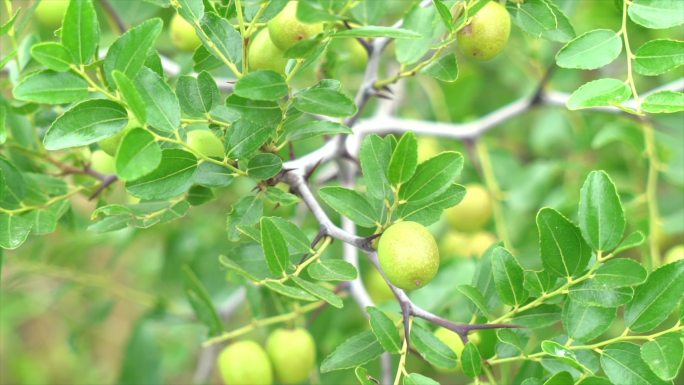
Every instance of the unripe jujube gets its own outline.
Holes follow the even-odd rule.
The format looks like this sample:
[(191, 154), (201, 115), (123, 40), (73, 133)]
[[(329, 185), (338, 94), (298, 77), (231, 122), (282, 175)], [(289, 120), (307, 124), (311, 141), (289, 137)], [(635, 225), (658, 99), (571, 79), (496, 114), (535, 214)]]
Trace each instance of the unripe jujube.
[(307, 379), (316, 362), (316, 347), (313, 339), (307, 330), (299, 328), (297, 329), (287, 329), (281, 328), (272, 332), (268, 338), (266, 345), (266, 349), (272, 363), (276, 377), (280, 383), (288, 385), (300, 383)]
[(178, 14), (175, 14), (171, 21), (170, 28), (170, 32), (171, 40), (174, 46), (182, 50), (191, 52), (201, 45), (201, 41), (197, 35), (193, 26)]
[(254, 38), (249, 48), (249, 68), (254, 71), (261, 70), (270, 70), (284, 74), (288, 60), (284, 57), (284, 53), (271, 41), (268, 29), (264, 28)]
[(462, 202), (450, 208), (445, 211), (445, 217), (452, 228), (459, 231), (470, 232), (478, 230), (488, 223), (492, 215), (493, 210), (491, 197), (488, 191), (480, 185), (474, 184), (466, 185), (466, 194)]
[(410, 290), (422, 287), (431, 281), (436, 274), (439, 266), (439, 251), (435, 240), (431, 233), (422, 225), (415, 222), (406, 221), (393, 224), (381, 235), (378, 245), (378, 256), (380, 264), (390, 282), (401, 289)]
[(247, 340), (234, 343), (226, 347), (220, 354), (218, 358), (218, 365), (221, 376), (226, 385), (271, 385), (273, 382), (273, 377), (271, 363), (265, 351), (260, 345), (253, 341)]
[(197, 129), (199, 130), (194, 130), (187, 133), (187, 143), (189, 147), (207, 157), (213, 157), (224, 158), (224, 147), (221, 141), (212, 131), (205, 129)]
[(510, 17), (504, 6), (495, 1), (490, 1), (472, 17), (471, 22), (458, 32), (457, 36), (459, 49), (466, 55), (479, 60), (490, 60), (501, 52), (506, 45), (510, 34), (511, 24)]
[(300, 41), (307, 39), (319, 33), (323, 30), (323, 23), (305, 23), (299, 20), (296, 15), (298, 1), (290, 1), (280, 13), (272, 19), (267, 24), (271, 39), (276, 46), (283, 51), (285, 51)]

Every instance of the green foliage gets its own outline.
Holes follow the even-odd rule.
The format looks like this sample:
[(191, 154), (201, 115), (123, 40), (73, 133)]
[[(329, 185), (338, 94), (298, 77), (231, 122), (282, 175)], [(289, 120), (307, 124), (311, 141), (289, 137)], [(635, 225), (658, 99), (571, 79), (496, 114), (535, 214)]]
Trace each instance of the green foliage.
[[(36, 6), (7, 1), (0, 19), (2, 90), (0, 97), (0, 265), (2, 269), (2, 356), (8, 359), (0, 378), (7, 383), (83, 382), (154, 383), (208, 382), (201, 369), (216, 364), (226, 383), (319, 383), (377, 384), (389, 369), (395, 383), (426, 385), (494, 381), (530, 385), (672, 384), (682, 381), (684, 261), (660, 258), (684, 241), (682, 86), (684, 2), (676, 0), (638, 0), (591, 4), (552, 0), (405, 0), (389, 6), (383, 1), (150, 0), (145, 2), (74, 0), (64, 3)], [(295, 376), (286, 375), (301, 344), (284, 339), (264, 344), (268, 329), (306, 325), (307, 351)], [(202, 44), (192, 52), (175, 52), (168, 37), (170, 19), (184, 20)], [(487, 252), (440, 256), (435, 239), (487, 240)], [(366, 289), (372, 273), (394, 299), (374, 304)], [(437, 327), (466, 344), (457, 352), (433, 333)], [(216, 359), (200, 348), (228, 341)], [(350, 45), (351, 41), (364, 57), (360, 66)], [(421, 136), (440, 137), (428, 149)], [(106, 353), (96, 347), (107, 336)]]

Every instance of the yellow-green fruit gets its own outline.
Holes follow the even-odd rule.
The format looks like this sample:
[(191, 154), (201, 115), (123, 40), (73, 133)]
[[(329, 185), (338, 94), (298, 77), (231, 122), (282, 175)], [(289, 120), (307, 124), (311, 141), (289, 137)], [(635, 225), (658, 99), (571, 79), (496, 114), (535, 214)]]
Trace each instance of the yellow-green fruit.
[(221, 141), (212, 131), (205, 129), (197, 129), (199, 130), (194, 130), (187, 133), (187, 143), (190, 148), (207, 157), (215, 157), (224, 158), (224, 147)]
[(288, 60), (284, 57), (284, 53), (271, 41), (268, 29), (265, 28), (258, 33), (251, 43), (249, 50), (249, 66), (250, 70), (270, 70), (284, 74)]
[(467, 255), (481, 257), (485, 252), (492, 244), (496, 242), (494, 235), (488, 232), (478, 232), (473, 234), (469, 240), (468, 246)]
[(420, 224), (415, 222), (406, 221), (393, 224), (381, 235), (378, 247), (378, 256), (380, 264), (390, 282), (401, 289), (410, 290), (422, 287), (431, 281), (436, 274), (439, 267), (439, 254), (438, 247), (434, 238), (427, 228)]
[(293, 329), (286, 329), (282, 328), (274, 331), (269, 335), (266, 345), (266, 349), (269, 357), (273, 365), (276, 377), (280, 383), (288, 385), (301, 383), (306, 380), (314, 367), (316, 362), (316, 347), (313, 338), (307, 330), (301, 328)]
[(380, 273), (375, 269), (371, 268), (364, 278), (366, 288), (372, 300), (376, 303), (382, 303), (394, 299), (394, 295), (388, 284), (385, 281)]
[(418, 162), (421, 163), (435, 156), (441, 152), (441, 147), (438, 140), (433, 137), (420, 137), (417, 142), (418, 144)]
[(303, 22), (296, 18), (297, 1), (290, 1), (281, 12), (268, 22), (267, 24), (271, 39), (276, 46), (283, 51), (285, 51), (300, 41), (304, 40), (323, 31), (323, 23), (315, 23), (311, 24)]
[(445, 215), (448, 222), (452, 228), (459, 231), (472, 232), (480, 229), (489, 222), (492, 214), (492, 201), (490, 195), (486, 189), (480, 185), (474, 184), (466, 185), (466, 194), (462, 202), (446, 211)]
[(93, 170), (102, 174), (111, 174), (115, 173), (115, 162), (114, 158), (105, 152), (101, 150), (97, 150), (92, 153), (91, 158), (90, 168)]
[(246, 340), (231, 344), (222, 351), (218, 358), (218, 364), (223, 382), (227, 385), (271, 385), (273, 382), (273, 377), (271, 364), (267, 354), (261, 346), (254, 341)]
[(458, 32), (457, 36), (459, 49), (466, 55), (479, 60), (490, 60), (501, 52), (506, 45), (510, 34), (511, 24), (510, 17), (505, 7), (496, 1), (490, 1), (480, 10), (473, 16), (471, 22)]
[(174, 46), (182, 50), (191, 52), (201, 45), (201, 41), (197, 35), (193, 26), (178, 14), (175, 14), (171, 20), (170, 31), (171, 40)]
[(465, 257), (469, 255), (469, 248), (470, 240), (467, 235), (456, 231), (448, 231), (440, 240), (439, 244), (440, 250), (440, 256), (444, 261), (455, 257)]
[(683, 260), (684, 258), (684, 244), (680, 245), (678, 245), (673, 247), (666, 253), (664, 262), (665, 264), (672, 263), (679, 260)]
[(133, 128), (140, 127), (139, 121), (133, 116), (129, 116), (128, 123), (126, 127), (118, 133), (111, 137), (102, 140), (98, 142), (98, 146), (104, 151), (111, 156), (115, 156), (119, 145), (124, 136)]
[[(456, 367), (451, 369), (436, 367), (437, 370), (443, 372), (454, 372), (461, 369), (461, 359), (463, 350), (465, 346), (459, 335), (448, 329), (441, 327), (434, 332), (434, 336), (436, 337), (450, 348), (456, 353), (458, 359), (458, 363)], [(475, 345), (481, 342), (478, 334), (469, 334), (469, 342)]]
[(40, 24), (50, 28), (56, 28), (60, 26), (64, 15), (69, 4), (69, 0), (41, 0), (35, 10), (34, 15)]

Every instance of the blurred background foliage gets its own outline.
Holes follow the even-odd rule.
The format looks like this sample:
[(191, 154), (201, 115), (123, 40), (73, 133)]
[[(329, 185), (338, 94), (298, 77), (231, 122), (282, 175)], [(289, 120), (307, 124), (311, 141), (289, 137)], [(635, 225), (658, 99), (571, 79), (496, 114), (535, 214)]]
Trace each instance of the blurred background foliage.
[[(0, 295), (0, 384), (192, 383), (206, 329), (194, 317), (184, 292), (182, 267), (187, 266), (200, 278), (219, 308), (242, 285), (242, 279), (226, 272), (218, 262), (218, 254), (253, 253), (254, 249), (226, 239), (226, 216), (232, 204), (255, 186), (248, 178), (238, 179), (229, 187), (217, 190), (214, 202), (193, 208), (185, 218), (148, 229), (126, 229), (100, 235), (87, 231), (90, 213), (103, 202), (123, 202), (128, 198), (120, 185), (110, 189), (96, 202), (80, 196), (73, 199), (73, 208), (62, 220), (58, 231), (47, 236), (33, 237), (17, 251), (5, 252)], [(643, 137), (636, 121), (622, 115), (569, 111), (560, 107), (540, 107), (497, 127), (485, 136), (486, 150), (490, 153), (497, 180), (505, 194), (505, 224), (523, 267), (534, 268), (540, 264), (535, 216), (539, 207), (553, 206), (575, 221), (580, 185), (590, 170), (605, 169), (617, 185), (627, 211), (628, 229), (648, 232), (648, 214), (644, 195), (646, 172)], [(461, 57), (459, 80), (446, 84), (427, 77), (410, 78), (395, 90), (404, 99), (396, 113), (402, 117), (454, 122), (468, 122), (522, 96), (531, 94), (552, 63), (560, 44), (531, 38), (515, 27), (505, 52), (490, 62), (473, 62)], [(684, 119), (683, 115), (655, 116), (659, 157), (662, 163), (658, 202), (663, 217), (662, 232), (656, 235), (663, 251), (684, 242)], [(478, 255), (462, 256), (443, 254), (443, 266), (434, 282), (411, 296), (416, 303), (429, 310), (442, 312), (453, 320), (468, 322), (472, 318), (464, 297), (455, 290), (457, 285), (471, 282)], [(317, 341), (320, 360), (351, 334), (368, 326), (357, 306), (347, 299), (343, 310), (325, 309), (304, 320)], [(557, 2), (571, 19), (578, 34), (596, 27), (620, 29), (621, 6), (617, 0), (566, 0)], [(334, 45), (321, 65), (298, 78), (302, 85), (310, 85), (320, 76), (339, 78), (350, 95), (359, 87), (364, 67), (350, 55), (354, 43)], [(129, 28), (151, 17), (161, 17), (168, 26), (174, 11), (139, 0), (107, 0)], [(245, 305), (225, 322), (227, 331), (248, 323), (252, 318), (275, 312), (283, 306), (274, 295), (251, 288), (247, 293), (263, 305), (257, 308)], [(483, 183), (473, 165), (472, 150), (453, 140), (420, 138), (420, 151), (458, 150), (467, 157), (460, 183)], [(597, 76), (589, 72), (555, 68), (547, 89), (569, 92)], [(318, 225), (300, 206), (270, 207), (265, 214), (291, 218), (313, 237)], [(182, 74), (192, 70), (192, 54), (175, 50), (167, 30), (158, 40), (158, 52), (180, 64)], [(29, 16), (18, 21), (23, 41), (55, 39), (52, 31)], [(635, 47), (656, 37), (683, 38), (684, 30), (648, 30), (632, 24), (629, 33)], [(398, 309), (374, 279), (368, 265), (360, 269), (375, 300), (388, 309)], [(108, 13), (98, 8), (104, 48), (120, 34)], [(637, 77), (637, 88), (644, 91), (682, 76), (681, 69), (658, 78)], [(407, 0), (384, 0), (387, 4), (386, 26), (396, 20), (411, 2)], [(351, 370), (325, 374), (322, 383), (356, 383)], [(433, 370), (416, 355), (408, 359), (409, 371), (428, 374)], [(495, 334), (481, 331), (483, 357), (494, 353)], [(299, 142), (294, 152), (301, 156), (324, 143), (319, 138)], [(433, 374), (443, 384), (468, 383), (469, 379), (448, 374)], [(624, 75), (624, 60), (619, 60), (598, 71)], [(56, 112), (47, 110), (39, 112), (36, 125), (47, 125)], [(394, 66), (392, 45), (383, 58), (386, 76)], [(337, 242), (326, 251), (326, 258), (340, 258), (341, 246)], [(11, 97), (9, 81), (4, 73), (0, 79), (3, 97)], [(440, 222), (430, 228), (439, 239), (445, 237), (446, 226)], [(269, 331), (261, 328), (248, 335), (262, 342)], [(24, 118), (8, 122), (8, 126), (29, 127), (32, 123)], [(529, 373), (522, 369), (517, 378), (503, 378), (503, 383), (517, 383)], [(35, 7), (34, 1), (13, 1), (27, 11)], [(629, 255), (640, 260), (647, 251), (645, 245)], [(560, 331), (550, 328), (545, 335), (552, 336)], [(216, 71), (215, 76), (228, 76), (228, 72)], [(379, 369), (369, 365), (370, 372), (378, 373)], [(495, 233), (491, 222), (486, 231)], [(0, 22), (8, 16), (0, 12)]]

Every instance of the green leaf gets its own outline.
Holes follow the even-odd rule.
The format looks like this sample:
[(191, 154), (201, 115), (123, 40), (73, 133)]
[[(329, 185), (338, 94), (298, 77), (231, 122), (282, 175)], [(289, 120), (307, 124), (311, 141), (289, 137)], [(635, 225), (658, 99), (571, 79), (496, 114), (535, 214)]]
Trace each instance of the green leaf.
[(523, 311), (521, 312), (513, 318), (512, 323), (518, 325), (530, 328), (542, 328), (550, 326), (560, 320), (561, 316), (560, 307), (553, 305), (543, 304), (528, 310)]
[(188, 191), (193, 183), (193, 178), (197, 168), (197, 160), (193, 154), (179, 149), (163, 149), (160, 164), (155, 170), (141, 178), (126, 182), (126, 189), (133, 195), (146, 200), (163, 200), (175, 197)]
[(681, 333), (669, 333), (660, 336), (652, 340), (648, 341), (641, 346), (641, 357), (654, 373), (663, 380), (669, 381), (675, 379), (684, 359), (684, 345), (681, 339)]
[(353, 115), (357, 112), (357, 108), (353, 101), (341, 92), (333, 89), (320, 87), (314, 87), (304, 90), (296, 94), (293, 102), (293, 106), (300, 111), (312, 114), (319, 114), (334, 117), (345, 117)]
[(607, 379), (603, 377), (592, 376), (588, 376), (583, 379), (576, 384), (579, 385), (613, 385), (613, 383)]
[(464, 374), (470, 377), (476, 377), (480, 375), (482, 370), (481, 365), (481, 357), (478, 349), (473, 343), (469, 342), (465, 346), (462, 353), (461, 361), (461, 365), (463, 369)]
[(274, 281), (268, 281), (263, 285), (271, 290), (276, 292), (282, 295), (296, 300), (307, 301), (312, 302), (318, 300), (318, 298), (299, 288), (287, 285)]
[(337, 31), (332, 37), (336, 38), (347, 37), (359, 37), (364, 38), (387, 37), (395, 39), (416, 39), (421, 38), (422, 35), (416, 32), (410, 30), (399, 28), (379, 26), (364, 26), (356, 28)]
[(272, 187), (268, 187), (266, 190), (266, 198), (270, 201), (274, 203), (280, 204), (282, 206), (288, 206), (299, 202), (299, 198), (295, 195), (284, 191), (278, 188)]
[(271, 218), (267, 217), (263, 217), (260, 221), (262, 245), (268, 266), (274, 276), (279, 276), (286, 272), (289, 264), (289, 254), (286, 242), (282, 234)]
[(61, 38), (62, 45), (70, 52), (76, 64), (89, 64), (95, 57), (99, 42), (99, 26), (96, 12), (91, 0), (74, 0), (70, 2), (62, 23)]
[(5, 249), (15, 249), (22, 245), (26, 240), (32, 228), (33, 222), (21, 216), (2, 213), (0, 213), (0, 248)]
[(457, 290), (472, 302), (481, 313), (483, 315), (488, 319), (492, 319), (492, 313), (488, 306), (484, 297), (480, 291), (475, 287), (471, 285), (457, 285)]
[(108, 100), (95, 99), (84, 101), (74, 106), (56, 119), (48, 129), (43, 140), (46, 150), (57, 150), (91, 144), (114, 135), (120, 131), (127, 125), (128, 119), (127, 111), (120, 104)]
[(395, 41), (397, 59), (401, 64), (408, 65), (415, 63), (421, 59), (431, 48), (432, 38), (435, 30), (442, 27), (436, 24), (441, 22), (436, 16), (436, 12), (434, 7), (428, 7), (424, 8), (415, 3), (404, 17), (403, 28), (417, 33), (422, 37), (419, 39), (403, 39)]
[(146, 117), (147, 115), (146, 123), (159, 130), (167, 132), (174, 132), (180, 125), (180, 108), (178, 99), (169, 86), (159, 75), (149, 68), (145, 67), (140, 70), (135, 80), (138, 91), (145, 105)]
[(460, 185), (453, 184), (438, 196), (431, 198), (400, 205), (397, 211), (400, 218), (420, 223), (426, 226), (433, 224), (439, 220), (444, 209), (451, 207), (461, 202), (466, 193), (465, 187)]
[(558, 66), (565, 68), (588, 69), (595, 69), (600, 68), (614, 61), (619, 55), (622, 50), (622, 41), (616, 32), (606, 29), (598, 29), (587, 32), (568, 42), (556, 55), (556, 62)]
[(370, 323), (372, 331), (380, 343), (387, 352), (398, 354), (401, 349), (402, 341), (396, 326), (392, 320), (382, 311), (374, 307), (367, 307), (366, 310), (370, 317)]
[(634, 0), (629, 7), (628, 12), (629, 16), (633, 22), (648, 28), (657, 29), (662, 29), (674, 27), (684, 23), (684, 19), (680, 16), (684, 13), (684, 3), (677, 0)]
[(555, 277), (552, 278), (547, 271), (541, 270), (543, 271), (524, 271), (525, 279), (523, 285), (532, 297), (538, 297), (551, 290), (554, 286), (555, 281), (559, 279)]
[(566, 43), (576, 37), (575, 31), (567, 16), (563, 12), (555, 3), (547, 1), (547, 5), (551, 8), (556, 18), (557, 24), (557, 28), (552, 30), (547, 30), (542, 32), (542, 37), (549, 40), (564, 43)]
[(225, 62), (231, 62), (238, 65), (242, 62), (242, 37), (228, 21), (211, 12), (206, 12), (202, 18), (201, 23), (201, 28), (204, 33), (198, 35), (203, 42), (205, 46), (209, 48), (213, 55)]
[(342, 299), (333, 293), (332, 291), (314, 283), (305, 280), (297, 276), (292, 276), (291, 278), (293, 282), (310, 294), (325, 301), (335, 308), (342, 308), (343, 304)]
[(356, 279), (358, 275), (356, 268), (351, 263), (341, 260), (324, 259), (312, 264), (307, 269), (308, 274), (314, 279), (324, 281), (350, 281)]
[(233, 94), (226, 99), (226, 106), (229, 111), (238, 113), (242, 118), (251, 122), (255, 125), (264, 126), (277, 126), (280, 122), (282, 118), (282, 112), (278, 103), (270, 101), (260, 101), (245, 99)]
[(368, 370), (365, 368), (361, 366), (357, 366), (355, 369), (355, 374), (357, 379), (361, 385), (376, 385), (380, 382), (379, 381), (370, 375), (368, 374)]
[(235, 242), (239, 240), (239, 234), (237, 230), (239, 226), (253, 225), (259, 222), (263, 212), (263, 202), (255, 196), (248, 195), (243, 197), (236, 203), (232, 207), (231, 211), (228, 215), (226, 225), (229, 240)]
[(492, 270), (494, 277), (494, 282), (500, 299), (506, 304), (514, 306), (522, 304), (529, 295), (523, 286), (524, 278), (523, 270), (513, 255), (501, 246), (494, 249), (492, 256)]
[(141, 177), (155, 170), (160, 164), (162, 157), (162, 152), (151, 133), (141, 128), (135, 128), (128, 131), (119, 145), (116, 155), (116, 171), (118, 176), (125, 180), (133, 180)]
[(340, 123), (324, 120), (315, 120), (313, 121), (309, 121), (295, 127), (287, 133), (287, 139), (294, 141), (324, 135), (347, 134), (351, 134), (352, 130), (347, 126)]
[(161, 368), (162, 354), (159, 344), (159, 340), (154, 333), (153, 325), (143, 316), (135, 325), (128, 340), (122, 359), (121, 369), (117, 381), (118, 384), (149, 384), (162, 382), (162, 372)]
[[(14, 14), (10, 17), (7, 18), (4, 24), (0, 25), (0, 36), (2, 36), (9, 32), (9, 30), (13, 27), (18, 15), (20, 11), (20, 8), (19, 8), (15, 10)], [(1, 259), (2, 255), (0, 252), (0, 257)], [(0, 262), (0, 268), (1, 266), (1, 260)]]
[(546, 270), (556, 276), (569, 277), (574, 276), (582, 272), (587, 266), (592, 254), (591, 249), (586, 243), (582, 237), (579, 229), (559, 212), (550, 208), (543, 208), (538, 212), (536, 220), (540, 239), (540, 252), (543, 264)]
[(213, 336), (220, 334), (223, 330), (222, 322), (215, 308), (208, 291), (191, 268), (186, 265), (182, 267), (183, 273), (185, 293), (192, 307), (197, 318), (209, 328), (208, 335)]
[(45, 42), (43, 43), (36, 44), (31, 47), (31, 55), (35, 60), (49, 69), (60, 72), (64, 72), (69, 70), (72, 63), (73, 65), (73, 59), (67, 49), (62, 44), (55, 42)]
[(555, 30), (558, 26), (558, 21), (556, 15), (550, 5), (545, 0), (526, 0), (523, 4), (512, 3), (508, 3), (507, 8), (510, 13), (512, 21), (523, 30), (532, 36), (539, 38), (543, 36), (544, 32)]
[(606, 346), (602, 352), (600, 362), (605, 373), (612, 383), (624, 385), (659, 385), (672, 384), (658, 378), (643, 361), (640, 356), (640, 349), (638, 345), (627, 342), (619, 342)]
[(284, 219), (277, 217), (270, 217), (284, 238), (288, 246), (289, 253), (292, 254), (314, 253), (314, 250), (311, 248), (309, 239), (307, 237), (298, 226)]
[(365, 331), (348, 339), (340, 345), (329, 355), (322, 361), (320, 369), (322, 374), (337, 370), (353, 368), (363, 364), (380, 356), (385, 350), (371, 331)]
[(592, 246), (594, 250), (607, 251), (614, 249), (621, 241), (626, 225), (624, 211), (616, 188), (609, 176), (603, 171), (592, 171), (586, 178), (580, 193), (579, 214), (579, 225), (585, 240)]
[(630, 287), (609, 287), (594, 280), (587, 280), (571, 287), (569, 293), (569, 297), (573, 300), (588, 306), (597, 306), (601, 307), (614, 308), (629, 302), (632, 298), (634, 290)]
[(444, 55), (432, 63), (425, 67), (420, 72), (423, 74), (427, 75), (444, 82), (455, 82), (458, 78), (459, 70), (456, 55), (452, 53)]
[(42, 71), (33, 74), (23, 79), (13, 90), (13, 94), (16, 99), (26, 101), (49, 104), (61, 104), (75, 102), (84, 99), (88, 96), (88, 84), (79, 76), (69, 72), (64, 72)]
[(625, 322), (631, 331), (639, 333), (647, 332), (653, 329), (663, 322), (675, 309), (684, 294), (684, 259), (660, 267), (651, 273), (644, 284), (636, 288), (633, 300), (625, 308), (624, 316)]
[(178, 0), (179, 5), (180, 3), (180, 8), (177, 9), (179, 14), (187, 21), (191, 24), (195, 22), (199, 22), (204, 14), (204, 4), (202, 0)]
[(115, 69), (112, 74), (112, 75), (119, 91), (122, 95), (131, 111), (135, 116), (139, 122), (146, 122), (147, 116), (145, 103), (133, 82), (123, 73)]
[(340, 214), (347, 217), (359, 226), (366, 227), (375, 227), (377, 220), (373, 216), (374, 211), (372, 207), (365, 197), (358, 192), (340, 187), (325, 187), (320, 189), (319, 194), (323, 201)]
[(604, 264), (594, 273), (594, 281), (598, 284), (605, 286), (603, 287), (611, 288), (637, 285), (642, 283), (646, 280), (647, 272), (640, 263), (633, 259), (612, 259)]
[(247, 171), (249, 175), (255, 178), (264, 180), (272, 177), (278, 174), (282, 167), (282, 161), (279, 156), (269, 153), (264, 153), (262, 154), (258, 154), (248, 161)]
[(684, 93), (672, 91), (660, 91), (647, 96), (641, 106), (643, 111), (649, 113), (672, 113), (684, 111)]
[(116, 40), (111, 46), (108, 51), (104, 61), (104, 71), (107, 77), (109, 84), (114, 85), (115, 81), (113, 74), (114, 69), (121, 72), (129, 79), (135, 79), (147, 60), (148, 55), (153, 48), (158, 37), (162, 29), (162, 20), (158, 18), (154, 18), (145, 21), (127, 31)]
[(194, 183), (206, 187), (225, 187), (231, 184), (233, 180), (233, 171), (227, 167), (213, 163), (207, 162), (200, 163), (196, 173)]
[(286, 82), (283, 76), (273, 71), (258, 71), (251, 72), (243, 77), (235, 84), (234, 93), (239, 96), (249, 99), (258, 100), (278, 100), (288, 95), (289, 90)]
[(564, 385), (573, 384), (574, 380), (572, 376), (569, 372), (565, 371), (560, 372), (556, 373), (543, 383), (543, 385)]
[(583, 85), (573, 92), (567, 102), (567, 107), (571, 110), (576, 110), (594, 107), (618, 105), (628, 100), (632, 94), (626, 83), (620, 80), (609, 78), (591, 81)]
[(403, 134), (392, 154), (390, 159), (387, 171), (387, 175), (390, 183), (394, 185), (399, 185), (409, 180), (415, 172), (417, 167), (417, 141), (414, 133), (409, 131)]
[(373, 134), (365, 137), (361, 144), (359, 155), (360, 162), (368, 192), (371, 197), (382, 200), (392, 195), (391, 189), (386, 172), (392, 152), (388, 144), (378, 135)]
[(430, 332), (418, 325), (414, 324), (411, 329), (411, 342), (415, 348), (423, 358), (433, 365), (441, 368), (450, 369), (455, 368), (457, 364), (457, 357), (455, 352)]
[(0, 207), (7, 208), (13, 208), (18, 206), (25, 196), (27, 192), (27, 184), (25, 178), (15, 165), (0, 155)]
[[(591, 370), (580, 363), (574, 351), (563, 345), (557, 342), (550, 340), (546, 340), (541, 343), (542, 351), (562, 362), (581, 372), (591, 372)], [(563, 383), (555, 382), (562, 385)]]
[(425, 376), (418, 373), (411, 373), (404, 378), (403, 385), (439, 385), (437, 381)]
[(196, 117), (200, 117), (210, 113), (213, 107), (220, 105), (220, 94), (215, 81), (209, 73), (202, 71), (196, 78), (189, 76), (180, 76), (176, 87), (176, 91), (182, 111), (189, 116)]
[[(410, 202), (423, 201), (427, 201), (437, 196), (447, 190), (455, 181), (460, 174), (463, 167), (463, 158), (461, 154), (454, 152), (443, 152), (438, 155), (420, 164), (416, 167), (415, 172), (406, 183), (401, 186), (399, 193), (400, 199)], [(392, 180), (392, 162), (390, 162), (389, 176)], [(400, 141), (395, 153), (401, 148), (402, 141)], [(410, 155), (406, 154), (404, 157), (408, 158)], [(392, 159), (395, 159), (394, 153)]]
[(677, 68), (684, 64), (684, 41), (668, 40), (663, 39), (661, 40), (653, 40), (646, 43), (639, 48), (635, 53), (634, 68), (639, 74), (649, 76), (654, 76), (662, 74)]
[(616, 255), (623, 251), (642, 245), (645, 240), (644, 234), (640, 231), (635, 231), (623, 239), (622, 243), (612, 252)]
[(496, 345), (496, 352), (499, 357), (512, 357), (521, 354), (524, 350), (529, 339), (518, 329), (498, 329), (496, 332), (496, 336), (499, 341)]
[(249, 120), (243, 118), (235, 122), (227, 134), (228, 157), (232, 158), (241, 159), (250, 155), (259, 149), (262, 145), (268, 141), (271, 135), (275, 131), (275, 126), (270, 126), (257, 124)]

